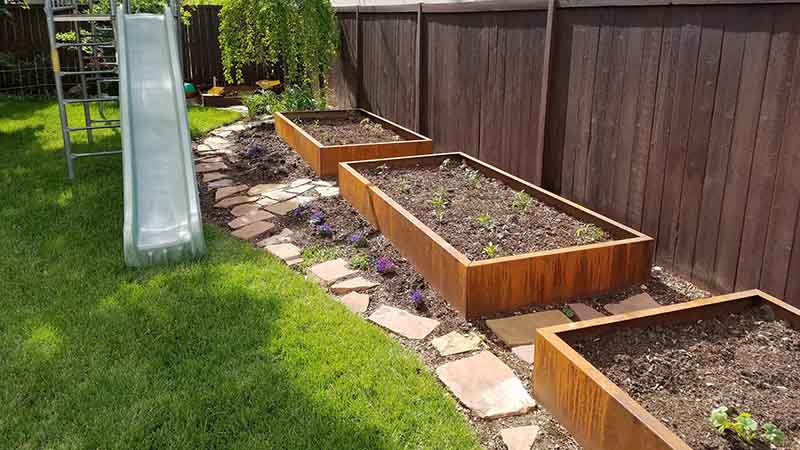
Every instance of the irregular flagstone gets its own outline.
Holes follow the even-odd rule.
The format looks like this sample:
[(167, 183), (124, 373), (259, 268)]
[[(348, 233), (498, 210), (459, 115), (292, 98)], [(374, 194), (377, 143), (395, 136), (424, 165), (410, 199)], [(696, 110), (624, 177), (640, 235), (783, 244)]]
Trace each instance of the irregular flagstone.
[(221, 170), (225, 170), (229, 167), (224, 163), (220, 162), (218, 163), (200, 163), (196, 165), (196, 172), (200, 173), (209, 172), (213, 172)]
[(537, 405), (522, 384), (509, 367), (489, 351), (483, 351), (475, 355), (445, 364), (436, 369), (437, 376), (449, 388), (462, 404), (469, 408), (477, 415), (484, 418), (493, 418), (524, 414)]
[(233, 151), (228, 149), (222, 149), (220, 150), (210, 150), (199, 152), (200, 155), (206, 157), (206, 156), (221, 155), (229, 155), (233, 154)]
[(348, 262), (342, 258), (339, 258), (332, 260), (315, 265), (310, 268), (310, 275), (319, 282), (326, 286), (346, 278), (356, 275), (358, 271), (353, 270), (348, 267)]
[(310, 184), (300, 186), (287, 189), (285, 190), (288, 192), (298, 194), (302, 194), (312, 189), (314, 189), (314, 186)]
[(336, 184), (328, 181), (321, 180), (317, 180), (312, 182), (313, 185), (317, 186), (330, 187), (334, 187), (335, 185)]
[(272, 229), (275, 225), (268, 222), (260, 221), (248, 225), (237, 230), (231, 233), (236, 237), (244, 240), (248, 240), (256, 237)]
[(341, 297), (340, 301), (346, 305), (349, 309), (355, 313), (363, 313), (367, 311), (369, 304), (370, 295), (355, 292), (351, 292)]
[(297, 196), (298, 194), (282, 190), (275, 190), (269, 192), (263, 195), (269, 198), (278, 201), (283, 201), (288, 200)]
[(278, 234), (270, 237), (258, 242), (257, 246), (261, 247), (265, 247), (271, 245), (286, 243), (292, 242), (294, 237), (294, 233), (290, 228), (285, 228)]
[(505, 429), (500, 432), (502, 439), (508, 450), (530, 450), (539, 434), (540, 428), (535, 425), (531, 425), (527, 426), (523, 426)]
[(302, 178), (296, 180), (291, 183), (290, 182), (290, 187), (293, 188), (308, 184), (312, 182), (312, 180), (308, 178)]
[(330, 197), (334, 197), (338, 196), (340, 192), (338, 187), (329, 187), (319, 186), (315, 189), (321, 196), (325, 198)]
[(234, 216), (239, 217), (247, 215), (255, 214), (262, 209), (258, 205), (251, 203), (244, 203), (246, 204), (241, 204), (234, 207), (230, 211)]
[(249, 203), (253, 202), (258, 199), (258, 197), (242, 196), (236, 196), (234, 197), (228, 197), (216, 203), (214, 206), (220, 208), (227, 208), (241, 204), (245, 203)]
[(223, 200), (222, 199), (233, 195), (239, 193), (248, 189), (248, 185), (239, 185), (233, 186), (223, 187), (217, 190), (215, 194), (215, 201)]
[(359, 276), (354, 278), (346, 280), (336, 283), (331, 287), (331, 291), (335, 294), (342, 295), (351, 292), (359, 292), (373, 288), (380, 284), (366, 279), (363, 277)]
[(296, 259), (300, 257), (302, 253), (301, 249), (295, 245), (290, 243), (283, 243), (279, 244), (269, 245), (265, 247), (265, 250), (277, 257), (285, 261), (292, 260)]
[(601, 317), (605, 317), (602, 313), (589, 306), (582, 303), (570, 303), (566, 305), (573, 311), (576, 321), (580, 321), (589, 320)]
[(231, 186), (234, 184), (234, 180), (227, 178), (223, 178), (225, 179), (221, 179), (208, 183), (207, 186), (208, 188), (213, 190), (214, 189)]
[(211, 151), (212, 149), (208, 145), (204, 144), (200, 143), (202, 144), (198, 144), (196, 148), (196, 151), (201, 153), (204, 152)]
[(291, 211), (295, 209), (303, 203), (297, 199), (290, 199), (290, 200), (270, 205), (264, 205), (265, 209), (271, 212), (271, 213), (283, 216), (287, 214)]
[(273, 218), (274, 216), (268, 212), (259, 209), (255, 211), (239, 216), (228, 223), (228, 226), (233, 229), (238, 229), (248, 225), (252, 223)]
[(285, 188), (287, 186), (284, 184), (259, 184), (252, 187), (248, 192), (249, 195), (262, 195), (267, 193), (273, 191)]
[(462, 334), (457, 331), (453, 331), (445, 335), (433, 339), (431, 342), (434, 347), (439, 352), (441, 356), (447, 356), (476, 350), (480, 348), (481, 338), (473, 332), (466, 335)]
[(221, 179), (224, 179), (228, 177), (228, 176), (222, 173), (218, 172), (209, 172), (211, 173), (207, 173), (203, 174), (202, 181), (206, 183)]
[(232, 143), (226, 139), (216, 136), (211, 136), (206, 138), (203, 142), (213, 150), (221, 150), (226, 148), (232, 145)]
[(383, 305), (376, 310), (369, 316), (369, 320), (395, 333), (407, 338), (416, 340), (423, 339), (427, 336), (438, 326), (440, 322), (436, 320), (415, 315), (401, 309)]
[(307, 204), (312, 202), (316, 199), (313, 197), (307, 196), (303, 196), (301, 195), (292, 200), (294, 200), (298, 202), (298, 204)]
[(511, 347), (519, 345), (533, 343), (535, 332), (536, 329), (571, 322), (571, 320), (559, 310), (551, 310), (547, 311), (526, 314), (498, 319), (487, 320), (486, 325), (507, 345)]
[(511, 348), (511, 351), (518, 357), (529, 364), (533, 364), (534, 356), (534, 344), (527, 344), (525, 345), (517, 346)]
[(262, 206), (265, 206), (274, 205), (278, 203), (277, 201), (266, 197), (262, 197), (255, 203), (257, 203)]
[(212, 130), (211, 133), (216, 136), (218, 136), (222, 138), (226, 138), (231, 135), (234, 131), (227, 129), (220, 128), (218, 129)]
[(656, 302), (648, 293), (641, 293), (630, 297), (618, 303), (605, 305), (605, 309), (612, 314), (616, 315), (617, 314), (629, 313), (652, 308), (660, 307), (661, 305)]
[(224, 158), (220, 156), (202, 156), (204, 157), (196, 158), (194, 162), (207, 163), (224, 162)]

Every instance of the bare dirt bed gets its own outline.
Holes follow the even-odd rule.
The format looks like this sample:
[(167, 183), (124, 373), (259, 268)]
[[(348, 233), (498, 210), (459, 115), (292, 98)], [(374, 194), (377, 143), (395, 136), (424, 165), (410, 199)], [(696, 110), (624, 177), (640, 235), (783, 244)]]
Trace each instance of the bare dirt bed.
[[(483, 320), (465, 321), (449, 305), (397, 251), (385, 237), (374, 229), (364, 218), (341, 197), (318, 200), (300, 214), (269, 219), (276, 224), (275, 231), (288, 228), (296, 233), (295, 243), (302, 248), (324, 250), (329, 258), (342, 257), (352, 261), (354, 257), (365, 257), (371, 266), (365, 271), (365, 277), (382, 283), (370, 292), (370, 303), (367, 316), (381, 305), (395, 306), (442, 322), (431, 335), (423, 341), (410, 340), (392, 335), (405, 346), (417, 352), (432, 371), (441, 364), (461, 358), (466, 355), (441, 356), (430, 344), (430, 340), (456, 330), (479, 333), (486, 337), (484, 346), (506, 363), (520, 379), (526, 388), (531, 392), (531, 367), (515, 355), (492, 333)], [(235, 154), (224, 157), (231, 168), (228, 174), (238, 182), (252, 186), (261, 183), (286, 183), (302, 177), (314, 178), (311, 168), (277, 137), (272, 126), (266, 126), (242, 132), (232, 137), (238, 144), (232, 148)], [(577, 450), (581, 448), (550, 414), (540, 408), (521, 416), (491, 420), (476, 418), (465, 408), (459, 408), (475, 428), (484, 447), (489, 450), (500, 450), (506, 448), (499, 435), (500, 430), (510, 427), (536, 424), (542, 428), (533, 450)], [(659, 303), (666, 304), (681, 302), (708, 295), (689, 283), (658, 270), (655, 275), (644, 285), (600, 297), (576, 299), (601, 310), (603, 304), (622, 300), (646, 289)], [(228, 230), (227, 223), (234, 218), (227, 210), (213, 208), (213, 193), (201, 184), (200, 192), (205, 220)], [(394, 273), (387, 275), (379, 275), (372, 266), (378, 257), (389, 258), (395, 265)], [(333, 232), (333, 236), (323, 237), (317, 231), (317, 226), (308, 222), (314, 213), (320, 213)], [(246, 156), (248, 145), (258, 142), (268, 147), (265, 151)], [(356, 245), (350, 240), (354, 233), (363, 233), (366, 238), (363, 246)], [(410, 294), (418, 289), (423, 295), (422, 303), (418, 308)], [(539, 311), (562, 307), (559, 305), (526, 308), (523, 312)], [(276, 161), (288, 170), (272, 170), (272, 164)]]
[(689, 324), (630, 329), (576, 343), (572, 346), (614, 382), (626, 391), (648, 411), (661, 420), (691, 447), (700, 450), (729, 450), (761, 447), (746, 446), (729, 434), (721, 436), (709, 425), (709, 416), (712, 409), (722, 406), (730, 407), (729, 415), (734, 416), (742, 412), (751, 413), (758, 422), (774, 422), (786, 435), (785, 448), (800, 449), (800, 331), (791, 329), (785, 322), (775, 320), (770, 308), (766, 307)]
[(372, 120), (363, 114), (352, 112), (348, 119), (329, 119), (305, 120), (293, 119), (300, 127), (324, 145), (342, 145), (375, 143), (399, 141), (404, 139), (390, 129), (386, 128), (381, 124)]
[[(422, 166), (406, 169), (391, 168), (384, 166), (366, 171), (365, 176), (373, 183), (470, 259), (475, 260), (562, 248), (606, 241), (612, 238), (610, 234), (595, 224), (587, 223), (547, 205), (524, 193), (516, 192), (502, 182), (485, 176), (466, 165), (447, 160), (437, 167)], [(496, 246), (496, 253), (491, 254), (490, 245)]]

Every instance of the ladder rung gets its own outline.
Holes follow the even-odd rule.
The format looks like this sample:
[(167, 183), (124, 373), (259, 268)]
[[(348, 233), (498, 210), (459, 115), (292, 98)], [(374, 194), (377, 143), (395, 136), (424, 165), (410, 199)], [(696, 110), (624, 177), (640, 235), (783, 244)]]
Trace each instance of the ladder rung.
[(105, 73), (116, 73), (116, 70), (112, 69), (108, 70), (92, 71), (76, 71), (60, 72), (59, 74), (62, 76), (85, 75), (89, 75)]
[(88, 82), (117, 82), (120, 80), (117, 78), (90, 78), (85, 80)]
[(63, 43), (58, 43), (55, 45), (59, 48), (68, 47), (90, 47), (111, 48), (115, 47), (113, 42), (89, 42), (85, 43), (69, 42), (65, 42)]
[(119, 127), (118, 123), (117, 125), (110, 125), (90, 126), (84, 127), (70, 128), (66, 129), (70, 132), (86, 131), (90, 130), (101, 129), (108, 129), (119, 128)]
[(102, 21), (111, 21), (111, 15), (99, 15), (77, 14), (66, 14), (64, 15), (58, 15), (53, 17), (54, 22), (89, 22), (93, 21), (97, 22)]
[(90, 119), (91, 124), (92, 123), (109, 123), (119, 125), (119, 119)]
[(115, 150), (111, 151), (107, 151), (88, 153), (75, 153), (71, 154), (72, 159), (76, 159), (82, 157), (104, 156), (109, 155), (121, 154), (123, 150)]
[(104, 96), (100, 97), (95, 97), (75, 99), (65, 99), (62, 101), (66, 104), (75, 103), (86, 103), (97, 102), (114, 101), (118, 100), (118, 96)]

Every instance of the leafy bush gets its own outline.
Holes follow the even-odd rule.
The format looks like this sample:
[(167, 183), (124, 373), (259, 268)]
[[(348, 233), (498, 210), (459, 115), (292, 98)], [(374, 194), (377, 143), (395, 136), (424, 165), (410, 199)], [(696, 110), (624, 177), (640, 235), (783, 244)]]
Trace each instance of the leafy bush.
[(277, 94), (272, 91), (260, 91), (243, 99), (243, 103), (248, 109), (250, 117), (276, 112), (293, 111), (316, 110), (327, 109), (327, 104), (323, 92), (316, 96), (310, 88), (295, 85), (287, 87), (282, 94)]

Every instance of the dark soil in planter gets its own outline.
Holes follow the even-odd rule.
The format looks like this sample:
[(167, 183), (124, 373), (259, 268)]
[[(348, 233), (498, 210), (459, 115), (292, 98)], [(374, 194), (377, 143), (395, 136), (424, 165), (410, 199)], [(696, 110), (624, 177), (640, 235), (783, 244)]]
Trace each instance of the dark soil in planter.
[[(363, 275), (382, 284), (370, 291), (370, 305), (366, 316), (382, 305), (398, 307), (442, 322), (426, 340), (410, 340), (388, 333), (406, 347), (418, 353), (432, 371), (441, 364), (462, 358), (469, 354), (442, 357), (432, 346), (430, 340), (455, 330), (476, 332), (486, 337), (484, 346), (508, 365), (520, 379), (526, 388), (531, 392), (531, 367), (510, 351), (487, 327), (484, 320), (465, 321), (449, 305), (397, 251), (385, 237), (377, 231), (342, 197), (316, 200), (301, 216), (276, 217), (269, 220), (276, 224), (276, 232), (287, 227), (295, 232), (295, 244), (304, 249), (314, 248), (327, 250), (330, 256), (348, 259), (359, 256), (368, 258), (371, 263)], [(316, 178), (307, 163), (279, 139), (271, 126), (267, 125), (237, 133), (227, 138), (235, 141), (234, 154), (225, 156), (231, 178), (251, 186), (262, 183), (287, 183), (299, 178)], [(475, 429), (483, 446), (489, 450), (506, 449), (499, 435), (501, 429), (532, 424), (540, 425), (540, 433), (532, 449), (539, 450), (581, 450), (579, 446), (551, 415), (541, 409), (537, 409), (525, 415), (491, 420), (485, 420), (472, 416), (468, 409), (458, 406)], [(617, 301), (646, 290), (660, 303), (667, 304), (685, 301), (704, 294), (690, 284), (665, 272), (660, 272), (644, 285), (600, 297), (577, 300), (600, 309), (603, 304)], [(201, 182), (200, 191), (204, 219), (228, 231), (227, 223), (234, 218), (227, 209), (213, 208), (213, 193)], [(333, 231), (333, 237), (319, 236), (315, 226), (307, 221), (314, 210), (320, 210)], [(381, 256), (391, 259), (396, 265), (394, 273), (384, 276), (376, 273), (373, 267), (374, 260)], [(242, 154), (251, 143), (261, 143), (268, 148), (258, 156), (246, 156)], [(365, 233), (367, 238), (364, 246), (353, 245), (348, 238), (355, 233)], [(415, 289), (423, 293), (423, 306), (417, 309), (410, 295)], [(524, 312), (560, 308), (560, 305), (529, 307)], [(276, 163), (287, 170), (274, 170)], [(252, 241), (257, 243), (263, 236)], [(305, 268), (295, 266), (298, 271)]]
[[(463, 164), (447, 160), (438, 167), (423, 166), (407, 169), (397, 169), (384, 166), (366, 171), (365, 175), (370, 181), (396, 201), (471, 260), (488, 259), (486, 248), (490, 243), (497, 247), (496, 256), (507, 256), (601, 242), (612, 239), (611, 235), (596, 225), (584, 222), (528, 196), (518, 193), (500, 181), (485, 176)], [(437, 199), (443, 199), (445, 207), (435, 206), (435, 202), (442, 203)]]
[(392, 130), (362, 114), (353, 111), (347, 119), (323, 119), (309, 120), (293, 119), (294, 122), (318, 141), (324, 145), (337, 145), (360, 144), (400, 141), (405, 140)]
[(743, 412), (751, 413), (758, 423), (773, 422), (786, 434), (785, 448), (800, 449), (800, 331), (791, 329), (787, 323), (775, 320), (768, 306), (714, 319), (685, 324), (629, 329), (579, 342), (572, 346), (612, 381), (626, 391), (649, 412), (661, 420), (691, 447), (696, 450), (728, 450), (760, 447), (746, 446), (730, 435), (719, 436), (709, 424), (710, 410), (727, 405), (731, 417)]

